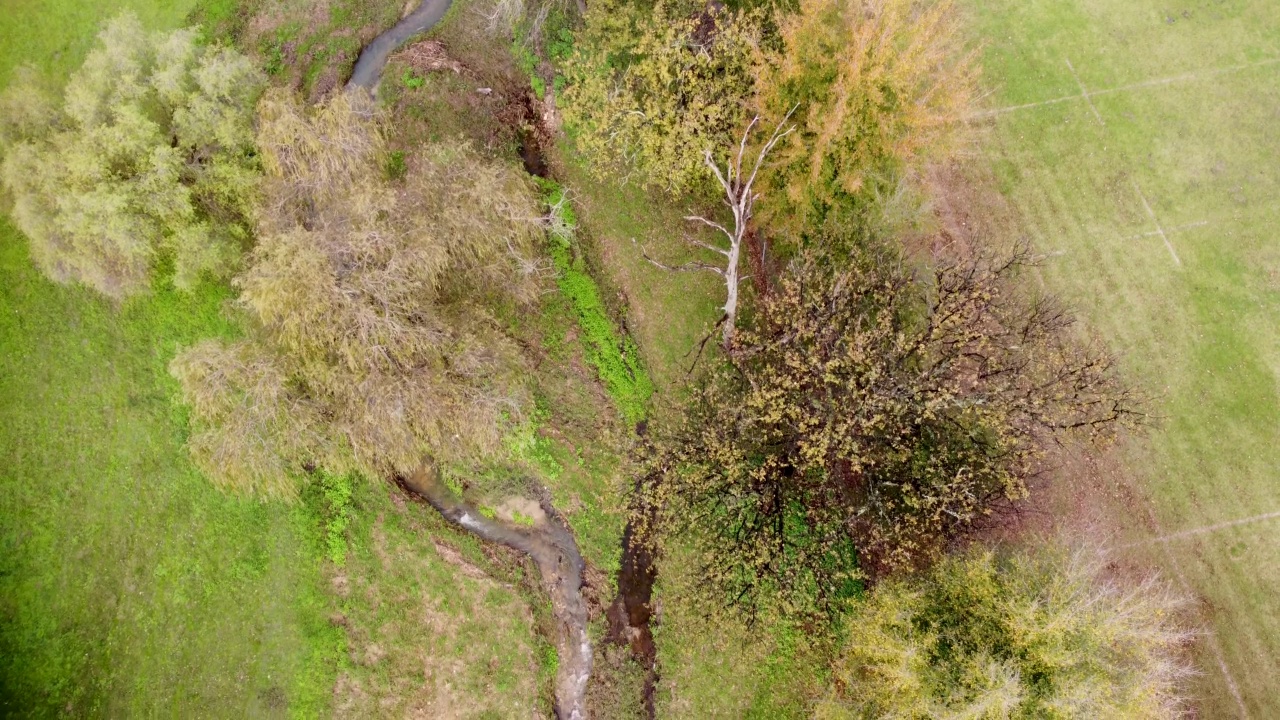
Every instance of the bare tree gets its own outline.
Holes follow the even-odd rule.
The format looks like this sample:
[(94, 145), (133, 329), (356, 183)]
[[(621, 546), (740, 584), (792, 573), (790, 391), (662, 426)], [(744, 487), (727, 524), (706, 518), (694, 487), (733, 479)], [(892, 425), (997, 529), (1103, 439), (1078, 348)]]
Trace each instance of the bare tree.
[(754, 205), (759, 196), (752, 188), (765, 158), (781, 140), (792, 132), (793, 128), (785, 125), (796, 108), (792, 108), (774, 130), (753, 161), (749, 175), (743, 172), (743, 163), (750, 134), (759, 120), (759, 116), (754, 117), (742, 136), (736, 156), (730, 160), (722, 171), (714, 160), (710, 149), (704, 150), (704, 163), (714, 174), (725, 194), (725, 203), (733, 213), (732, 230), (721, 224), (699, 215), (686, 216), (686, 220), (702, 223), (722, 233), (728, 240), (728, 248), (693, 238), (688, 239), (692, 244), (724, 256), (726, 260), (724, 266), (712, 265), (698, 261), (692, 261), (679, 266), (668, 266), (644, 254), (645, 258), (654, 265), (672, 271), (705, 270), (718, 274), (725, 279), (727, 294), (720, 322), (723, 326), (722, 344), (727, 349), (733, 336), (737, 312), (739, 283), (743, 278), (739, 276), (739, 263), (742, 243), (751, 219)]

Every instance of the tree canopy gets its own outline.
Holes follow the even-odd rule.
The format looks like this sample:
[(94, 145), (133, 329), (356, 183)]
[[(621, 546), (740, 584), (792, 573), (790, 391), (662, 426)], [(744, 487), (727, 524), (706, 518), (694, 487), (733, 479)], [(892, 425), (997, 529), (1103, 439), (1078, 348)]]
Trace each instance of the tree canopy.
[(248, 59), (231, 49), (201, 46), (193, 29), (148, 35), (134, 16), (125, 14), (108, 23), (82, 67), (70, 79), (59, 105), (43, 95), (31, 74), (20, 76), (0, 102), (0, 138), (4, 154), (0, 180), (14, 198), (13, 216), (18, 227), (30, 238), (33, 259), (50, 278), (62, 282), (81, 282), (110, 297), (121, 298), (145, 290), (155, 267), (171, 261), (176, 285), (189, 288), (204, 273), (227, 276), (248, 244), (248, 219), (258, 172), (253, 142), (253, 107), (264, 80)]
[(565, 70), (568, 81), (562, 104), (565, 120), (598, 172), (626, 176), (635, 174), (640, 182), (678, 193), (711, 181), (711, 175), (703, 160), (704, 151), (712, 150), (717, 160), (724, 160), (747, 122), (750, 99), (754, 91), (754, 66), (760, 34), (758, 15), (711, 6), (660, 0), (652, 6), (621, 0), (592, 2)]
[(801, 0), (797, 11), (779, 19), (780, 44), (762, 57), (757, 102), (765, 127), (770, 127), (791, 113), (796, 129), (781, 146), (762, 177), (762, 213), (773, 226), (798, 232), (808, 223), (818, 225), (831, 210), (851, 210), (895, 189), (902, 175), (917, 169), (922, 161), (941, 157), (954, 150), (963, 133), (965, 116), (977, 86), (977, 66), (963, 49), (952, 4), (949, 0)]
[(516, 169), (486, 160), (465, 144), (430, 144), (413, 154), (403, 180), (391, 180), (384, 171), (387, 154), (380, 116), (344, 93), (310, 114), (285, 97), (273, 95), (263, 99), (258, 140), (267, 174), (257, 228), (258, 243), (235, 283), (254, 330), (250, 338), (228, 345), (211, 340), (181, 353), (171, 365), (193, 410), (192, 454), (211, 479), (230, 489), (285, 496), (294, 492), (291, 474), (310, 463), (337, 472), (358, 468), (373, 476), (412, 472), (428, 453), (444, 461), (472, 459), (500, 447), (503, 430), (520, 421), (529, 403), (521, 378), (522, 356), (493, 314), (493, 307), (526, 305), (535, 299), (538, 279), (530, 248), (540, 231), (539, 212), (531, 187)]
[(815, 717), (825, 720), (887, 717), (920, 720), (975, 718), (1083, 718), (1146, 720), (1180, 717), (1184, 708), (1176, 686), (1188, 674), (1184, 654), (1191, 636), (1177, 627), (1179, 603), (1167, 587), (1154, 580), (1125, 584), (1106, 579), (1101, 557), (1083, 550), (1073, 554), (1051, 547), (1032, 556), (1016, 555), (1002, 560), (990, 552), (973, 552), (945, 560), (921, 578), (886, 583), (848, 616), (828, 692), (816, 708)]
[[(1133, 397), (1118, 381), (1106, 352), (1078, 342), (1068, 331), (1073, 319), (1050, 298), (1020, 295), (1008, 281), (1025, 254), (998, 262), (986, 258), (940, 264), (918, 280), (891, 251), (854, 250), (846, 262), (810, 252), (798, 259), (774, 292), (759, 300), (752, 318), (731, 341), (728, 364), (708, 371), (691, 386), (692, 402), (660, 437), (658, 458), (667, 471), (651, 489), (669, 530), (699, 538), (708, 585), (730, 598), (751, 602), (762, 592), (779, 591), (784, 601), (831, 610), (857, 590), (859, 578), (873, 578), (938, 557), (951, 540), (1026, 494), (1025, 481), (1038, 471), (1043, 439), (1068, 432), (1101, 439), (1138, 418)], [(824, 245), (849, 244), (841, 238), (825, 238)]]

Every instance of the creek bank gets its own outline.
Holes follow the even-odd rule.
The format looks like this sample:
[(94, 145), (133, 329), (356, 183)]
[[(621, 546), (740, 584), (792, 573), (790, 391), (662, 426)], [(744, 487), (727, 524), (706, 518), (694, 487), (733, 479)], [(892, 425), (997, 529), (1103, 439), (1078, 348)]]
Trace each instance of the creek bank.
[(587, 633), (588, 611), (582, 592), (585, 565), (573, 536), (553, 507), (544, 501), (540, 507), (547, 517), (544, 522), (530, 526), (513, 525), (484, 515), (458, 498), (440, 479), (432, 467), (424, 465), (410, 476), (397, 478), (398, 484), (407, 491), (427, 502), (448, 521), (487, 541), (501, 544), (528, 555), (538, 567), (544, 589), (550, 598), (557, 629), (555, 641), (558, 663), (555, 685), (555, 713), (562, 720), (583, 720), (587, 717), (585, 696), (593, 659), (592, 646)]
[[(448, 521), (487, 541), (498, 543), (528, 555), (537, 565), (550, 600), (557, 628), (555, 645), (559, 657), (555, 686), (555, 713), (562, 720), (586, 720), (586, 693), (594, 655), (587, 631), (589, 616), (583, 592), (585, 564), (572, 534), (557, 511), (544, 498), (540, 504), (547, 520), (531, 526), (518, 525), (487, 517), (455, 496), (439, 479), (433, 469), (425, 465), (409, 477), (396, 478), (400, 487), (427, 502)], [(638, 536), (634, 519), (624, 529), (621, 565), (617, 580), (618, 594), (607, 609), (608, 641), (628, 648), (645, 671), (643, 702), (647, 718), (655, 717), (656, 649), (651, 630), (653, 587), (657, 576), (651, 546)], [(348, 92), (358, 87), (373, 96), (389, 57), (409, 39), (435, 26), (446, 14), (453, 0), (424, 0), (419, 6), (361, 50), (347, 85)], [(543, 148), (550, 140), (548, 112), (539, 112), (527, 89), (517, 101), (521, 116), (517, 150), (525, 169), (530, 175), (547, 179), (550, 175)], [(636, 427), (637, 435), (643, 437), (646, 425), (641, 420)]]
[(650, 544), (639, 537), (636, 522), (633, 518), (628, 522), (624, 531), (621, 563), (617, 579), (617, 594), (607, 611), (608, 631), (606, 641), (629, 648), (633, 657), (644, 669), (643, 701), (645, 716), (651, 720), (656, 716), (655, 697), (657, 681), (656, 648), (651, 629), (653, 587), (657, 578), (654, 553)]
[[(555, 714), (561, 720), (586, 720), (586, 692), (593, 660), (593, 650), (587, 631), (589, 617), (582, 590), (585, 565), (573, 535), (556, 510), (544, 499), (540, 504), (546, 519), (531, 526), (518, 525), (487, 517), (455, 496), (441, 481), (433, 468), (425, 464), (409, 477), (396, 478), (398, 484), (410, 493), (426, 501), (448, 521), (487, 541), (501, 544), (528, 555), (538, 567), (544, 588), (550, 598), (556, 626), (557, 673), (555, 680)], [(410, 38), (436, 25), (448, 11), (452, 0), (423, 0), (422, 4), (362, 49), (346, 87), (349, 92), (358, 88), (373, 96), (390, 55)], [(546, 170), (537, 136), (526, 131), (522, 133), (520, 152), (526, 168), (531, 174), (542, 175)], [(531, 104), (526, 102), (526, 113), (531, 115)]]

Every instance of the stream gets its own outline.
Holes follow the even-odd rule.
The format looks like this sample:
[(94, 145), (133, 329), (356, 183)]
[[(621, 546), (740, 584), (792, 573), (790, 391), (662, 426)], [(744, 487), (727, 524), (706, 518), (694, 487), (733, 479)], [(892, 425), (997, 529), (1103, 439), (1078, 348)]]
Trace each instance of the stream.
[[(529, 556), (539, 568), (543, 586), (550, 598), (557, 629), (555, 644), (559, 658), (555, 686), (555, 713), (560, 720), (586, 720), (586, 691), (592, 667), (593, 651), (587, 631), (589, 616), (582, 592), (585, 565), (573, 535), (554, 508), (545, 500), (541, 503), (548, 520), (533, 526), (518, 526), (485, 516), (456, 497), (440, 480), (431, 466), (423, 465), (410, 477), (397, 479), (407, 491), (422, 498), (450, 522), (487, 541), (505, 545)], [(645, 669), (644, 708), (648, 718), (654, 718), (655, 664), (656, 652), (650, 628), (652, 591), (657, 572), (648, 545), (638, 539), (630, 521), (625, 530), (617, 596), (608, 610), (608, 640), (628, 647)], [(453, 0), (423, 0), (419, 6), (361, 50), (346, 87), (348, 91), (358, 88), (373, 95), (388, 59), (404, 42), (436, 25), (446, 14)], [(535, 138), (527, 132), (521, 134), (520, 155), (528, 173), (545, 176), (547, 168)], [(531, 106), (525, 114), (537, 117)], [(586, 11), (579, 0), (579, 10)]]
[(586, 720), (585, 693), (591, 670), (593, 651), (587, 632), (588, 612), (582, 593), (584, 563), (572, 534), (563, 524), (553, 507), (544, 502), (542, 506), (547, 515), (547, 521), (533, 526), (517, 526), (483, 516), (472, 507), (462, 502), (440, 481), (436, 472), (424, 465), (410, 477), (401, 479), (402, 487), (425, 500), (450, 522), (487, 541), (501, 544), (528, 555), (539, 568), (544, 588), (550, 597), (557, 628), (556, 646), (558, 665), (555, 687), (555, 713), (561, 720)]
[(359, 87), (373, 93), (390, 55), (408, 39), (435, 26), (446, 14), (453, 0), (424, 0), (421, 4), (389, 29), (379, 35), (362, 49), (353, 68), (352, 75), (347, 84), (347, 90)]

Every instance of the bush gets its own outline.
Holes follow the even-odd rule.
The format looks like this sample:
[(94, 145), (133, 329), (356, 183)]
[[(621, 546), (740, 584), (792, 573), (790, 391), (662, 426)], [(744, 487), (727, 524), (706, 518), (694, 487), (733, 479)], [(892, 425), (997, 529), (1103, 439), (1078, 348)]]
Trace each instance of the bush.
[[(865, 252), (839, 261), (809, 252), (800, 258), (729, 344), (730, 366), (712, 369), (694, 382), (678, 420), (657, 430), (663, 478), (649, 489), (669, 534), (697, 539), (707, 590), (751, 607), (758, 598), (778, 596), (796, 612), (837, 610), (859, 590), (861, 577), (875, 579), (934, 560), (949, 542), (1026, 496), (1026, 480), (1039, 471), (1042, 442), (1072, 436), (1105, 440), (1120, 427), (1140, 419), (1132, 396), (1118, 381), (1109, 355), (1095, 347), (1080, 345), (1071, 335), (1072, 318), (1048, 298), (1018, 296), (1008, 282), (1018, 260), (995, 262), (981, 258), (937, 267), (923, 283), (904, 270), (893, 252)], [(846, 238), (822, 237), (823, 245), (849, 244)]]
[(344, 93), (310, 115), (282, 95), (263, 100), (258, 141), (267, 175), (256, 229), (260, 240), (236, 282), (255, 335), (235, 346), (202, 345), (182, 353), (171, 365), (193, 410), (192, 452), (204, 472), (229, 489), (288, 496), (296, 492), (290, 474), (309, 464), (337, 473), (359, 470), (373, 476), (411, 472), (429, 454), (444, 462), (474, 460), (501, 450), (504, 431), (519, 424), (528, 405), (522, 356), (489, 310), (497, 304), (529, 304), (538, 296), (536, 268), (528, 258), (539, 229), (537, 204), (529, 184), (516, 169), (488, 162), (467, 145), (428, 145), (405, 159), (406, 175), (398, 181), (388, 180), (382, 119)]
[(888, 717), (917, 720), (941, 718), (1111, 718), (1133, 720), (1181, 717), (1183, 709), (1178, 685), (1189, 673), (1182, 656), (1191, 636), (1176, 625), (1178, 602), (1165, 586), (1152, 580), (1128, 588), (1103, 579), (1101, 556), (1050, 549), (1037, 556), (1020, 555), (1001, 561), (987, 551), (947, 560), (919, 580), (883, 584), (847, 618), (847, 632), (832, 673), (831, 688), (814, 713), (821, 719)]
[(144, 291), (154, 268), (171, 258), (176, 285), (189, 288), (204, 272), (220, 277), (231, 273), (248, 241), (247, 219), (259, 173), (253, 148), (252, 109), (263, 80), (247, 59), (232, 50), (200, 46), (193, 28), (148, 36), (133, 15), (122, 15), (107, 25), (80, 70), (72, 76), (59, 107), (44, 98), (29, 75), (7, 89), (0, 107), (0, 139), (6, 146), (0, 180), (14, 198), (13, 218), (31, 241), (33, 259), (49, 277), (60, 282), (81, 282), (114, 299)]
[(775, 152), (774, 160), (761, 176), (761, 215), (772, 224), (794, 231), (819, 224), (832, 211), (855, 211), (896, 188), (902, 175), (915, 170), (924, 161), (945, 155), (958, 146), (977, 79), (976, 63), (963, 50), (951, 0), (801, 0), (798, 12), (780, 20), (781, 47), (765, 55), (757, 100), (763, 128), (772, 128), (790, 112), (797, 129)]
[(592, 3), (565, 69), (566, 85), (561, 104), (567, 126), (575, 133), (579, 147), (591, 157), (596, 172), (628, 176), (634, 172), (643, 183), (677, 193), (712, 179), (703, 161), (703, 152), (709, 148), (719, 160), (737, 141), (737, 136), (747, 124), (759, 30), (757, 16), (729, 10), (709, 10), (660, 1), (651, 7), (615, 0)]

